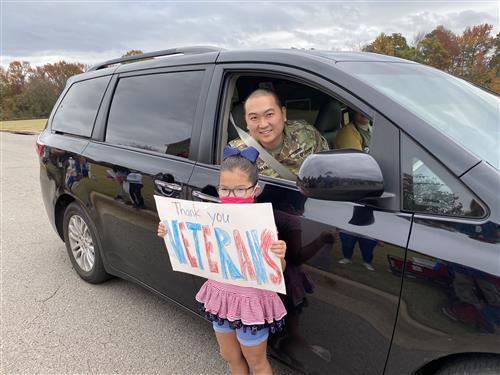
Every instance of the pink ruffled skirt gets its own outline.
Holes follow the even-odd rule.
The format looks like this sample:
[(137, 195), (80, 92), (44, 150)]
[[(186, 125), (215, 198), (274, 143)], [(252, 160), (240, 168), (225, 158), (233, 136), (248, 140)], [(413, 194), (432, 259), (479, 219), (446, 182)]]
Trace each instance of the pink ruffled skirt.
[(255, 288), (238, 286), (219, 282), (212, 280), (207, 280), (202, 286), (196, 296), (196, 299), (200, 304), (201, 309), (210, 321), (218, 321), (221, 325), (226, 319), (232, 328), (248, 327), (253, 331), (265, 327), (269, 327), (271, 332), (280, 331), (284, 325), (284, 317), (286, 314), (285, 306), (276, 292), (268, 291)]

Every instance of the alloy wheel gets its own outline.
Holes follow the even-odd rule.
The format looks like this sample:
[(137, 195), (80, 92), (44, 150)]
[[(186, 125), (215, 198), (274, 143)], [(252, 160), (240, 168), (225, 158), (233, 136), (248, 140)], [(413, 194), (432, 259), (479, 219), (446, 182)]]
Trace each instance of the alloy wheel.
[(68, 235), (70, 248), (76, 262), (81, 269), (86, 272), (90, 272), (94, 266), (95, 262), (95, 249), (92, 237), (89, 228), (83, 218), (78, 215), (73, 215), (70, 219), (68, 225)]

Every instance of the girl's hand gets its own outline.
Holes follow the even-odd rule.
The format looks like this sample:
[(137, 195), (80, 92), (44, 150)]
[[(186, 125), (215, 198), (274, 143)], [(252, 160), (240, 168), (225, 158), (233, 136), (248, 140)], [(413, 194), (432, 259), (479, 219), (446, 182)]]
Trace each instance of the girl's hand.
[(160, 237), (164, 238), (166, 236), (167, 232), (165, 225), (161, 222), (160, 221), (157, 230), (157, 235)]
[(270, 249), (273, 254), (277, 256), (280, 260), (285, 258), (286, 249), (286, 245), (285, 241), (281, 240), (278, 240), (273, 242)]

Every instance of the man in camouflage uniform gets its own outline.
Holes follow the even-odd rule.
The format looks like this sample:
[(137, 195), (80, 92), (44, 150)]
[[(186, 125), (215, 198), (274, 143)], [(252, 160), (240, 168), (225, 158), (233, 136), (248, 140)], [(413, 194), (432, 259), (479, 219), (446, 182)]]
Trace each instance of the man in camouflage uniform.
[[(245, 119), (249, 134), (273, 157), (292, 172), (297, 175), (302, 163), (309, 154), (329, 149), (327, 142), (314, 127), (303, 120), (286, 121), (286, 108), (282, 106), (278, 97), (272, 90), (258, 89), (251, 93), (244, 103)], [(257, 166), (260, 174), (275, 177), (280, 177), (279, 173), (265, 163), (260, 157), (257, 161)], [(229, 143), (230, 146), (241, 149), (248, 146), (238, 137)]]

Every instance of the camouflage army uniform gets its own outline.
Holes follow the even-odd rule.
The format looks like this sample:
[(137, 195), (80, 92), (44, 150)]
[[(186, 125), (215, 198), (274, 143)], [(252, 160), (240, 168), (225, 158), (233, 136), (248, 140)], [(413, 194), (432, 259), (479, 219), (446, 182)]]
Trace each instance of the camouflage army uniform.
[[(275, 159), (295, 174), (297, 174), (302, 163), (308, 155), (321, 151), (329, 149), (328, 143), (315, 128), (303, 120), (290, 120), (285, 123), (283, 144), (280, 150), (274, 153), (269, 152)], [(270, 167), (259, 157), (257, 161), (257, 166), (260, 174), (273, 177), (280, 177), (278, 173)], [(240, 149), (247, 147), (245, 143), (239, 138), (229, 141), (229, 146)]]

